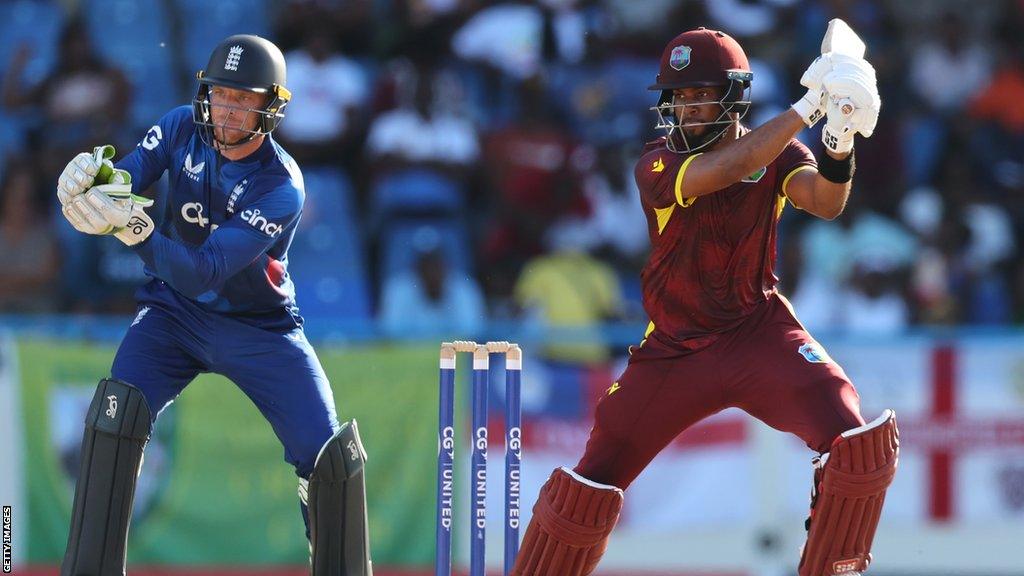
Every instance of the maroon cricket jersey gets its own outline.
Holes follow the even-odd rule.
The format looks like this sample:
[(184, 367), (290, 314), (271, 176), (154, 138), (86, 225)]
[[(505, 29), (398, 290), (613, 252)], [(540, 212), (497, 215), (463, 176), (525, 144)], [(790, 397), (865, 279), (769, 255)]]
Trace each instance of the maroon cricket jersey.
[(803, 167), (816, 167), (815, 159), (806, 146), (794, 138), (774, 161), (741, 181), (713, 193), (699, 197), (687, 197), (685, 171), (689, 161), (700, 154), (684, 155), (670, 152), (661, 138), (647, 144), (635, 168), (635, 175), (648, 224), (652, 250), (641, 275), (644, 307), (651, 320), (648, 335), (656, 329), (659, 338), (688, 349), (701, 348), (714, 340), (716, 335), (737, 326), (775, 291), (776, 229), (785, 202), (784, 187), (788, 177)]

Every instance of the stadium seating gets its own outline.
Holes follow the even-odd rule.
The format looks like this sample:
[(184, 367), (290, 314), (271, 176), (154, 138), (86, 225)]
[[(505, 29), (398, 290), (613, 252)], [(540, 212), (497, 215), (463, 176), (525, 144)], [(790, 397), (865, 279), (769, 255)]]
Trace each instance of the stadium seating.
[(336, 169), (308, 170), (304, 174), (306, 197), (302, 220), (289, 253), (289, 270), (296, 287), (300, 313), (307, 317), (348, 320), (372, 318), (371, 296), (362, 240), (357, 217), (352, 211), (351, 184), (346, 176)]
[(32, 86), (42, 80), (52, 68), (56, 59), (60, 33), (64, 25), (64, 13), (58, 2), (39, 0), (5, 0), (0, 3), (0, 78), (4, 75), (12, 57), (20, 45), (27, 44), (33, 52), (27, 64), (24, 80)]
[(165, 1), (159, 0), (86, 0), (83, 4), (82, 13), (96, 51), (105, 62), (122, 70), (133, 87), (131, 118), (132, 126), (136, 130), (146, 128), (154, 123), (171, 108), (184, 102), (173, 64), (173, 43)]
[(263, 0), (218, 0), (214, 2), (207, 0), (176, 0), (179, 18), (182, 23), (182, 46), (185, 65), (190, 71), (205, 68), (212, 50), (215, 45), (228, 36), (241, 33), (254, 34), (266, 37), (270, 35), (270, 28), (268, 17), (271, 11), (270, 2)]
[(395, 221), (389, 224), (388, 229), (382, 238), (382, 276), (387, 277), (408, 270), (413, 266), (420, 245), (426, 242), (438, 242), (448, 264), (453, 270), (469, 272), (472, 268), (471, 254), (466, 231), (461, 222), (455, 219), (408, 219)]

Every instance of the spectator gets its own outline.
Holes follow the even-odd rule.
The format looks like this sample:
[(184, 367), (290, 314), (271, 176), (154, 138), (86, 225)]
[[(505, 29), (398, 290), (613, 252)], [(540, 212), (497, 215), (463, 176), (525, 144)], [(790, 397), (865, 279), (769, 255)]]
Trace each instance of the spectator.
[(43, 204), (35, 188), (38, 182), (33, 170), (24, 161), (12, 160), (4, 172), (3, 180), (0, 184), (0, 253), (4, 254), (4, 281), (0, 283), (0, 312), (11, 313), (54, 311), (56, 295), (53, 288), (59, 267), (56, 243), (46, 224), (41, 208)]
[(576, 8), (576, 0), (542, 0), (539, 4), (522, 0), (507, 0), (481, 10), (467, 21), (465, 25), (455, 33), (452, 43), (454, 53), (463, 60), (481, 63), (517, 80), (523, 80), (540, 73), (545, 60), (559, 60), (572, 63), (582, 60), (585, 50), (586, 24), (582, 14)]
[(1016, 36), (1002, 40), (998, 52), (1001, 58), (998, 68), (990, 83), (981, 90), (970, 104), (968, 113), (982, 125), (973, 134), (971, 141), (975, 157), (979, 162), (983, 174), (990, 174), (994, 183), (1009, 188), (1024, 187), (1024, 108), (1021, 104), (1024, 99), (1024, 41)]
[(423, 168), (437, 171), (457, 180), (465, 179), (479, 155), (479, 144), (476, 130), (472, 123), (445, 110), (436, 97), (435, 84), (436, 76), (433, 70), (420, 67), (412, 77), (411, 97), (404, 105), (378, 116), (371, 125), (367, 142), (367, 152), (378, 174), (393, 172), (408, 168)]
[(565, 335), (555, 335), (548, 341), (559, 342), (547, 345), (541, 353), (548, 360), (576, 363), (608, 362), (609, 354), (599, 330), (602, 323), (622, 316), (623, 300), (616, 274), (610, 266), (563, 239), (564, 244), (554, 246), (550, 254), (538, 256), (527, 263), (515, 287), (515, 301), (526, 317), (527, 321), (534, 321), (542, 327), (566, 330)]
[(990, 74), (990, 55), (984, 47), (974, 40), (967, 24), (956, 12), (949, 12), (941, 17), (936, 38), (922, 43), (912, 53), (908, 67), (908, 87), (919, 104), (917, 114), (909, 119), (904, 146), (904, 153), (910, 186), (926, 183), (948, 141), (950, 127), (961, 123), (960, 112), (977, 92), (986, 85)]
[(414, 269), (401, 272), (387, 279), (384, 286), (381, 310), (381, 327), (390, 338), (413, 338), (441, 334), (454, 339), (471, 339), (481, 332), (486, 320), (485, 310), (482, 293), (474, 280), (463, 273), (454, 272), (449, 268), (436, 230), (426, 227), (418, 230), (412, 242), (417, 255)]
[(3, 102), (9, 109), (16, 110), (37, 105), (42, 108), (46, 122), (36, 137), (42, 149), (40, 154), (42, 174), (57, 174), (62, 167), (53, 163), (91, 147), (95, 142), (118, 143), (129, 111), (130, 88), (122, 72), (103, 63), (94, 51), (86, 28), (81, 21), (73, 20), (66, 25), (61, 36), (56, 69), (37, 86), (25, 87), (20, 84), (23, 69), (30, 55), (30, 51), (26, 46), (15, 52), (3, 86)]
[(360, 109), (365, 106), (368, 90), (368, 82), (364, 71), (356, 62), (335, 51), (333, 31), (318, 26), (305, 35), (302, 47), (287, 54), (289, 88), (294, 96), (287, 110), (288, 122), (281, 123), (280, 138), (293, 157), (303, 165), (340, 164), (355, 156), (358, 135), (362, 132)]
[(633, 146), (611, 145), (600, 149), (595, 170), (584, 178), (583, 192), (591, 208), (590, 213), (584, 216), (570, 214), (554, 223), (548, 233), (548, 244), (559, 245), (569, 242), (590, 252), (600, 254), (602, 260), (611, 263), (624, 272), (631, 272), (641, 268), (650, 246), (646, 221), (633, 175)]
[(491, 223), (488, 227), (481, 255), (490, 268), (486, 289), (488, 294), (500, 298), (508, 295), (511, 283), (526, 260), (544, 252), (543, 242), (550, 226), (561, 219), (569, 216), (588, 217), (591, 211), (583, 190), (583, 181), (594, 165), (594, 151), (570, 137), (551, 112), (550, 104), (545, 98), (544, 84), (539, 77), (521, 83), (519, 98), (521, 109), (518, 122), (489, 134), (484, 145), (484, 163), (487, 167), (488, 190), (495, 204)]

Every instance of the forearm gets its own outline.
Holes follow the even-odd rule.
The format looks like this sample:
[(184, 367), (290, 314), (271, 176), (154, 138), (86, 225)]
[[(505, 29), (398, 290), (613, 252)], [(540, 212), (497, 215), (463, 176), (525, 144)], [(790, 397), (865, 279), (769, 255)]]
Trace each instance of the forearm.
[(156, 272), (157, 276), (183, 295), (194, 299), (202, 294), (221, 286), (226, 278), (226, 262), (218, 249), (209, 242), (199, 247), (188, 246), (174, 241), (164, 236), (158, 231), (154, 231), (148, 240), (138, 245), (135, 250), (146, 265)]
[(738, 181), (772, 162), (782, 151), (792, 138), (804, 128), (805, 124), (797, 113), (790, 108), (763, 125), (737, 139), (729, 141), (713, 151), (702, 155), (701, 160), (714, 176), (714, 182), (709, 186), (702, 186), (704, 195), (716, 191)]
[(811, 206), (803, 207), (806, 211), (824, 219), (831, 220), (837, 217), (843, 212), (851, 190), (851, 182), (841, 183), (830, 182), (819, 174), (815, 178)]

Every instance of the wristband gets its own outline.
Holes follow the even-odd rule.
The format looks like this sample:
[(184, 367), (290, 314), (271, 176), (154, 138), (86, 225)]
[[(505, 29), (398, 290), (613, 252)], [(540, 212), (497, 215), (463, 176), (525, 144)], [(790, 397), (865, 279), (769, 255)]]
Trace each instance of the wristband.
[(841, 160), (837, 160), (825, 152), (818, 161), (818, 173), (824, 178), (832, 183), (843, 184), (851, 181), (855, 171), (854, 151), (852, 149), (845, 159)]

